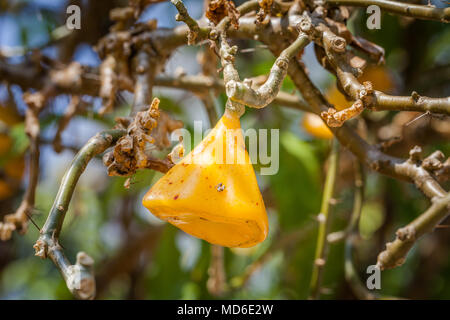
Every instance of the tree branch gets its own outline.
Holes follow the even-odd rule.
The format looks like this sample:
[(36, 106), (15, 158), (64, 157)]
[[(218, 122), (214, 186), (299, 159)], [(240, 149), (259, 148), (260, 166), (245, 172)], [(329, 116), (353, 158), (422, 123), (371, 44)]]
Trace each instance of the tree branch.
[(323, 271), (326, 262), (327, 250), (327, 241), (326, 241), (329, 223), (329, 210), (333, 200), (334, 188), (338, 169), (339, 155), (339, 143), (333, 138), (330, 154), (328, 160), (328, 166), (322, 199), (320, 212), (317, 217), (317, 221), (319, 222), (319, 227), (313, 268), (310, 285), (310, 297), (317, 300), (320, 296), (320, 289)]
[(392, 242), (386, 244), (386, 250), (379, 254), (377, 264), (381, 270), (397, 267), (403, 264), (409, 251), (421, 236), (428, 232), (432, 232), (437, 224), (438, 224), (449, 214), (450, 204), (450, 193), (447, 193), (445, 196), (432, 198), (432, 204), (426, 211), (404, 227), (397, 230), (396, 235), (396, 239)]
[(71, 265), (64, 253), (59, 241), (59, 237), (66, 213), (79, 178), (85, 169), (90, 160), (95, 156), (103, 152), (122, 136), (127, 132), (124, 130), (117, 130), (113, 129), (102, 132), (91, 138), (75, 157), (71, 165), (63, 177), (58, 193), (45, 223), (40, 232), (40, 235), (34, 247), (36, 251), (36, 256), (43, 258), (49, 257), (60, 271), (70, 291), (79, 299), (92, 299), (95, 295), (95, 281), (92, 268), (93, 264), (93, 260), (86, 254), (80, 251), (77, 255), (77, 261), (75, 265)]
[(373, 5), (377, 5), (382, 9), (390, 13), (421, 19), (430, 20), (436, 20), (445, 23), (450, 22), (450, 7), (444, 8), (437, 8), (433, 6), (420, 5), (387, 0), (325, 0), (326, 4), (341, 6), (348, 6), (367, 7)]
[(28, 185), (24, 196), (18, 208), (15, 213), (5, 216), (4, 222), (0, 222), (0, 240), (5, 241), (10, 239), (14, 230), (17, 230), (24, 234), (27, 230), (29, 217), (31, 216), (34, 209), (35, 201), (35, 195), (39, 177), (40, 139), (40, 130), (39, 115), (52, 91), (51, 87), (47, 86), (41, 91), (30, 93), (27, 92), (22, 96), (27, 105), (25, 113), (25, 131), (29, 141), (29, 155), (28, 159), (29, 167)]
[(192, 18), (189, 14), (184, 4), (181, 0), (171, 0), (171, 2), (177, 9), (179, 13), (179, 14), (176, 15), (175, 19), (178, 21), (183, 21), (189, 27), (189, 31), (187, 35), (187, 41), (188, 45), (192, 45), (195, 44), (195, 41), (199, 32), (199, 27), (197, 21)]

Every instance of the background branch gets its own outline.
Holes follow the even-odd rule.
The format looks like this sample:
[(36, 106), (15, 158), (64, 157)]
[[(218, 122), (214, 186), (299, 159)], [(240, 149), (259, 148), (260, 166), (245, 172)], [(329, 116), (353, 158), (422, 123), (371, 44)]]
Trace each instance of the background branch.
[(76, 185), (79, 178), (85, 169), (90, 160), (95, 156), (103, 152), (122, 136), (127, 132), (124, 130), (108, 130), (98, 134), (89, 140), (85, 146), (79, 151), (63, 178), (57, 195), (46, 221), (40, 232), (40, 235), (34, 247), (36, 251), (36, 256), (43, 258), (49, 257), (60, 271), (66, 282), (67, 286), (74, 296), (81, 299), (92, 299), (95, 295), (95, 282), (92, 269), (93, 261), (88, 255), (82, 252), (78, 253), (77, 257), (77, 261), (75, 265), (71, 265), (64, 253), (63, 249), (59, 243), (59, 237), (66, 213)]
[(409, 3), (405, 3), (397, 1), (383, 0), (325, 0), (326, 4), (341, 6), (352, 6), (363, 7), (365, 8), (371, 5), (378, 5), (381, 9), (390, 13), (422, 19), (429, 20), (437, 20), (444, 23), (450, 22), (450, 8), (437, 8), (433, 6), (420, 5)]

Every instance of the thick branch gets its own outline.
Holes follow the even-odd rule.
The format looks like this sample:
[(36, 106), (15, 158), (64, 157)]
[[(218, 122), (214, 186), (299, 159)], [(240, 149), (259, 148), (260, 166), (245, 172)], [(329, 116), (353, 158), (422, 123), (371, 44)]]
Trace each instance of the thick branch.
[(334, 138), (332, 141), (332, 148), (328, 160), (328, 166), (320, 212), (317, 217), (319, 224), (314, 262), (310, 285), (310, 296), (313, 300), (319, 298), (320, 294), (320, 289), (323, 271), (326, 262), (327, 252), (327, 241), (326, 241), (329, 223), (329, 212), (333, 197), (339, 159), (339, 144)]
[(40, 130), (39, 115), (44, 106), (48, 96), (51, 90), (47, 87), (40, 92), (29, 94), (28, 92), (24, 94), (24, 99), (28, 106), (25, 113), (25, 131), (29, 141), (29, 154), (28, 161), (29, 165), (28, 184), (25, 194), (18, 208), (15, 213), (5, 216), (4, 222), (0, 222), (0, 240), (5, 241), (10, 239), (14, 230), (24, 233), (27, 232), (28, 220), (34, 210), (35, 200), (35, 195), (39, 177), (40, 141)]
[(90, 160), (95, 156), (103, 152), (122, 136), (127, 132), (124, 130), (108, 130), (98, 134), (89, 140), (85, 146), (79, 151), (63, 178), (58, 192), (45, 224), (40, 232), (40, 236), (34, 246), (37, 256), (44, 258), (49, 257), (54, 263), (60, 271), (64, 278), (69, 289), (77, 298), (84, 299), (92, 299), (95, 294), (95, 282), (92, 270), (93, 260), (86, 254), (82, 252), (78, 253), (77, 258), (77, 264), (71, 265), (59, 243), (59, 237), (65, 216), (75, 188), (79, 178), (85, 169)]
[[(236, 82), (240, 81), (239, 75), (237, 70), (234, 64), (235, 58), (237, 51), (237, 46), (230, 47), (225, 36), (225, 33), (222, 33), (221, 37), (220, 46), (220, 52), (221, 62), (223, 69), (223, 75), (225, 86), (231, 81), (235, 81)], [(226, 110), (236, 114), (240, 117), (245, 111), (245, 105), (239, 102), (232, 100), (228, 97), (226, 104)]]

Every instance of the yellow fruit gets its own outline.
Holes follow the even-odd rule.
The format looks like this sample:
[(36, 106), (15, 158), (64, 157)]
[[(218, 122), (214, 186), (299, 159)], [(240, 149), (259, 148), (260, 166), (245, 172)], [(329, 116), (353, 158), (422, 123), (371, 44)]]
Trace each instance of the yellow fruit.
[(387, 93), (391, 92), (394, 87), (394, 82), (392, 77), (386, 68), (382, 66), (372, 66), (367, 68), (364, 72), (358, 79), (362, 84), (365, 81), (370, 81), (372, 84), (374, 89), (380, 91)]
[(1, 134), (0, 132), (0, 156), (2, 156), (9, 152), (9, 151), (12, 146), (12, 141), (10, 137), (6, 134)]
[(303, 127), (307, 133), (308, 132), (311, 135), (318, 138), (323, 139), (331, 139), (333, 138), (333, 134), (323, 121), (318, 115), (309, 112), (304, 114), (302, 121)]
[(208, 136), (184, 158), (172, 168), (148, 191), (143, 200), (143, 204), (154, 215), (169, 222), (187, 233), (211, 243), (228, 247), (251, 247), (261, 242), (266, 238), (268, 231), (268, 220), (264, 204), (248, 154), (246, 150), (238, 116), (226, 112)]

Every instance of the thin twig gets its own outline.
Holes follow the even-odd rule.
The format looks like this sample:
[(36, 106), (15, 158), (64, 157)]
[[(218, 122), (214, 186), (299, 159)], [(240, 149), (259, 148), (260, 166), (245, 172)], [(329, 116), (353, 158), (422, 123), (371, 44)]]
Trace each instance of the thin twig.
[(426, 233), (433, 231), (436, 225), (437, 225), (449, 214), (450, 204), (450, 193), (444, 196), (432, 198), (432, 205), (423, 213), (406, 226), (397, 230), (396, 235), (396, 239), (392, 242), (386, 244), (386, 250), (379, 254), (377, 264), (381, 270), (393, 268), (403, 264), (409, 251), (418, 239)]
[(63, 116), (59, 121), (57, 131), (54, 138), (53, 145), (55, 152), (60, 153), (64, 149), (61, 143), (62, 138), (62, 134), (68, 125), (71, 120), (76, 114), (79, 110), (79, 108), (82, 102), (79, 96), (73, 96), (70, 101)]

